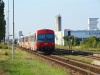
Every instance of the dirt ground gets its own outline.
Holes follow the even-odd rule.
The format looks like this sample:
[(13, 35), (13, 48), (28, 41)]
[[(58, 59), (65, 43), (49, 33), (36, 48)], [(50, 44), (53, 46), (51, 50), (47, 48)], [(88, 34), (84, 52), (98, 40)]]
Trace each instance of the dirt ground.
[(9, 74), (5, 74), (0, 66), (0, 75), (7, 75)]

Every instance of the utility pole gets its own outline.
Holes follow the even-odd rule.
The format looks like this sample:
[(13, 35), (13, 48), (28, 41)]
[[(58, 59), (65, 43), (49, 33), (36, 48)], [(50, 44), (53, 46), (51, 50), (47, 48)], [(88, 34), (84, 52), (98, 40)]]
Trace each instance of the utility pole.
[(12, 58), (13, 60), (15, 55), (14, 52), (14, 0), (13, 1), (13, 34), (12, 45)]
[(7, 40), (8, 46), (8, 50), (9, 48), (9, 0), (8, 1), (8, 29), (7, 27), (8, 31), (8, 42)]

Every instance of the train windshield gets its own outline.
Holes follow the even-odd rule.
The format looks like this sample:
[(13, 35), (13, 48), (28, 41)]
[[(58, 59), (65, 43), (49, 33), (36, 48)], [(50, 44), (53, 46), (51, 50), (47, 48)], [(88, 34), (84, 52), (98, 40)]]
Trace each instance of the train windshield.
[(38, 40), (45, 40), (45, 34), (38, 34)]
[(47, 40), (53, 40), (54, 39), (54, 35), (52, 34), (46, 34), (45, 37)]
[(54, 34), (38, 34), (38, 42), (40, 40), (41, 41), (46, 40), (44, 41), (49, 40), (54, 40)]

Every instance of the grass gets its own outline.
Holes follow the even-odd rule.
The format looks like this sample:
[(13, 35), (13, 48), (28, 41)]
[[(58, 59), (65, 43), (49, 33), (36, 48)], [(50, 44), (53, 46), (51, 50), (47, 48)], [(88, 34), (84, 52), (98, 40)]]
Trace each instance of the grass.
[[(83, 51), (87, 51), (100, 54), (100, 48), (84, 48), (80, 46), (72, 46), (72, 50), (76, 50)], [(64, 46), (56, 45), (56, 48), (66, 49), (67, 51), (68, 47), (69, 46)]]
[[(45, 75), (70, 75), (61, 69), (56, 67), (53, 67), (42, 61), (41, 61), (32, 55), (29, 54), (25, 52), (18, 49), (15, 50), (15, 58), (16, 59), (12, 60), (12, 56), (11, 52), (13, 51), (6, 49), (0, 49), (0, 73), (2, 70), (2, 75), (42, 75), (40, 74)], [(5, 53), (6, 51), (8, 55), (5, 55)]]
[(87, 63), (91, 64), (93, 61), (93, 60), (88, 58), (84, 58), (79, 56), (67, 55), (64, 56), (70, 58), (77, 60)]

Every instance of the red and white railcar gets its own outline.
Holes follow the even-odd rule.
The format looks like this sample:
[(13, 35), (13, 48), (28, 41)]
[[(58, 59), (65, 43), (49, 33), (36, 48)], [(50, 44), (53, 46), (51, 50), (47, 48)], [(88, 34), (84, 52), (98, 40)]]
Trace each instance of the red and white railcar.
[(42, 30), (37, 30), (34, 34), (34, 40), (33, 45), (30, 45), (34, 47), (32, 48), (37, 51), (37, 50), (50, 54), (48, 53), (53, 53), (55, 49), (55, 40), (54, 31), (49, 29), (40, 29)]
[(24, 46), (24, 36), (20, 36), (19, 39), (19, 46), (22, 47)]
[[(55, 35), (53, 30), (49, 29), (39, 29), (41, 30), (37, 30), (35, 33), (31, 33), (24, 36), (24, 40), (23, 43), (24, 41), (24, 46), (23, 47), (27, 49), (30, 49), (36, 51), (41, 51), (45, 53), (50, 54), (54, 52), (55, 48)], [(20, 38), (19, 37), (19, 39), (20, 39)], [(20, 42), (21, 42), (21, 41), (20, 40)], [(19, 45), (20, 45), (20, 44), (19, 43)]]
[(26, 34), (24, 37), (24, 48), (29, 49), (30, 49), (30, 34)]

